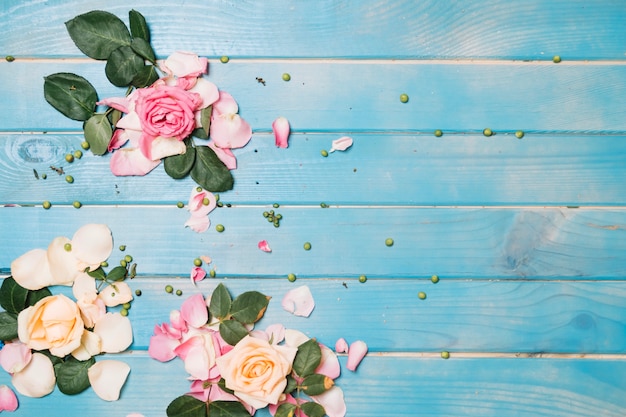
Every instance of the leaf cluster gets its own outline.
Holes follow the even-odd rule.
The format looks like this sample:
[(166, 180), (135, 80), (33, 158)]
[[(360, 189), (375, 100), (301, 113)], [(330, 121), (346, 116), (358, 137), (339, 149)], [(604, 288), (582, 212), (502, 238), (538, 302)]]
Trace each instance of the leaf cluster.
[(183, 395), (171, 401), (166, 410), (167, 417), (250, 417), (250, 415), (240, 402), (232, 401), (214, 401), (206, 403), (193, 397), (187, 395)]

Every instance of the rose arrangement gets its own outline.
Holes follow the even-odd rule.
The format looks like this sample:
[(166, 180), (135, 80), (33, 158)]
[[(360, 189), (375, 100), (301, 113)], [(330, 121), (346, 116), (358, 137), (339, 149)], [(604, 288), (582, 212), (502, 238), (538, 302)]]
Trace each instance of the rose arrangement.
[[(151, 358), (164, 362), (177, 358), (182, 360), (191, 381), (190, 392), (173, 400), (167, 408), (167, 417), (228, 415), (232, 417), (247, 417), (266, 407), (273, 416), (344, 417), (346, 410), (343, 392), (333, 381), (340, 375), (340, 365), (336, 354), (329, 348), (299, 331), (285, 328), (280, 324), (271, 325), (264, 330), (255, 330), (253, 325), (262, 318), (271, 298), (257, 291), (245, 292), (233, 299), (224, 285), (219, 284), (208, 299), (201, 294), (193, 295), (183, 302), (180, 309), (171, 312), (169, 322), (156, 325), (148, 347)], [(283, 307), (294, 314), (308, 316), (314, 307), (308, 286), (303, 290), (290, 291), (283, 300)], [(368, 348), (363, 342), (354, 342), (349, 351), (341, 338), (337, 346), (349, 355), (349, 369), (354, 370)]]
[[(117, 353), (125, 350), (131, 345), (133, 338), (130, 320), (120, 312), (107, 312), (107, 308), (131, 302), (133, 298), (129, 285), (122, 281), (134, 274), (134, 266), (127, 262), (106, 272), (102, 269), (113, 250), (113, 238), (109, 228), (102, 224), (87, 224), (76, 231), (72, 238), (56, 237), (46, 249), (32, 249), (11, 262), (11, 276), (4, 279), (0, 288), (0, 305), (4, 310), (0, 315), (0, 339), (5, 343), (0, 352), (0, 366), (12, 375), (12, 385), (20, 394), (31, 397), (43, 397), (52, 392), (56, 386), (65, 394), (78, 394), (91, 386), (99, 397), (107, 401), (117, 400), (131, 368), (125, 363), (117, 360), (103, 360), (96, 362), (95, 356), (104, 353)], [(53, 295), (48, 286), (71, 286), (73, 299), (61, 293)], [(17, 406), (15, 395), (9, 387), (3, 388), (5, 394)]]
[[(230, 170), (236, 168), (236, 159), (231, 150), (247, 145), (252, 136), (251, 126), (238, 114), (238, 106), (233, 97), (202, 76), (208, 72), (208, 60), (190, 52), (175, 52), (164, 60), (158, 60), (150, 44), (150, 33), (144, 17), (133, 9), (129, 13), (129, 29), (116, 15), (103, 11), (92, 11), (78, 16), (65, 23), (69, 34), (78, 48), (89, 57), (98, 60), (106, 60), (105, 75), (114, 86), (127, 87), (126, 96), (99, 99), (95, 88), (84, 77), (71, 73), (55, 73), (44, 78), (44, 98), (56, 109), (69, 118), (83, 122), (85, 144), (96, 156), (111, 153), (110, 166), (112, 173), (119, 176), (144, 176), (163, 162), (165, 172), (175, 180), (189, 176), (207, 193), (228, 191), (233, 188), (234, 180)], [(190, 208), (192, 215), (186, 225), (198, 232), (207, 231), (209, 224), (206, 208)]]

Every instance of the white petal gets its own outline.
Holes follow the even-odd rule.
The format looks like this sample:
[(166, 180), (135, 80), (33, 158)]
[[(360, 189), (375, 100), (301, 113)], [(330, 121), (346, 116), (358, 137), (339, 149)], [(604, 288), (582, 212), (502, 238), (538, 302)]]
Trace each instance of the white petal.
[(132, 328), (130, 320), (118, 313), (113, 313), (109, 312), (97, 321), (93, 330), (101, 339), (102, 343), (102, 352), (113, 353), (121, 352), (129, 347), (133, 340)]
[(351, 147), (353, 143), (353, 139), (350, 137), (345, 136), (335, 140), (332, 142), (332, 146), (329, 152), (333, 152), (337, 150), (340, 151), (344, 151), (350, 147)]
[(184, 142), (179, 140), (175, 138), (167, 138), (159, 136), (152, 141), (151, 146), (151, 160), (156, 161), (168, 156), (184, 154), (186, 151), (186, 146)]
[(12, 383), (18, 392), (26, 396), (37, 398), (50, 394), (54, 389), (56, 380), (52, 363), (48, 357), (35, 351), (28, 366), (20, 372), (13, 374)]
[(288, 291), (283, 298), (281, 305), (287, 311), (297, 316), (309, 317), (315, 306), (314, 299), (308, 286), (304, 285)]
[(25, 253), (16, 259), (11, 264), (11, 274), (17, 283), (23, 287), (30, 290), (37, 290), (52, 284), (53, 278), (49, 266), (47, 258), (47, 252), (43, 249), (34, 249)]
[(86, 273), (79, 273), (74, 282), (72, 289), (73, 294), (75, 299), (79, 300), (86, 294), (96, 293), (96, 286), (95, 279)]
[(211, 105), (219, 99), (219, 92), (217, 86), (213, 83), (206, 80), (202, 78), (198, 78), (195, 85), (189, 91), (197, 93), (201, 96), (202, 100), (201, 108), (205, 108)]
[(120, 392), (125, 382), (130, 371), (130, 366), (123, 362), (115, 360), (103, 360), (97, 362), (88, 369), (88, 378), (95, 393), (102, 399), (106, 401), (115, 401), (119, 399)]
[(71, 355), (78, 360), (83, 361), (87, 360), (96, 355), (101, 353), (101, 338), (96, 334), (85, 329), (81, 338), (81, 346), (72, 352), (71, 351)]
[(330, 388), (330, 389), (319, 395), (311, 397), (313, 400), (323, 406), (326, 413), (328, 417), (344, 417), (346, 413), (346, 406), (342, 389), (338, 386), (334, 386)]
[(76, 231), (71, 242), (72, 248), (72, 252), (79, 261), (89, 266), (92, 271), (99, 267), (101, 262), (105, 261), (111, 254), (113, 246), (113, 240), (110, 229), (105, 224), (87, 224)]
[(64, 248), (66, 244), (71, 244), (70, 240), (66, 237), (56, 237), (49, 245), (47, 249), (47, 257), (50, 270), (55, 284), (58, 285), (72, 285), (72, 284), (79, 273), (79, 262), (71, 250), (69, 251)]
[(303, 333), (297, 330), (291, 329), (286, 329), (284, 337), (286, 345), (292, 347), (297, 347), (309, 340), (310, 338)]
[(103, 300), (107, 307), (112, 307), (129, 302), (133, 299), (132, 292), (129, 286), (124, 282), (117, 282), (107, 286), (99, 293), (98, 297)]

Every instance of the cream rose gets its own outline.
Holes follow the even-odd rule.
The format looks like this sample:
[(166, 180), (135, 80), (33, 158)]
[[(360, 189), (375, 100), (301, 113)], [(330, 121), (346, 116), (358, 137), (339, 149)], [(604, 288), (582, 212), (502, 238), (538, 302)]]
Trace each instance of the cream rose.
[(221, 375), (225, 381), (226, 387), (234, 391), (236, 396), (251, 406), (258, 409), (268, 405), (277, 403), (287, 384), (286, 376), (292, 372), (292, 364), (298, 348), (279, 345), (272, 345), (262, 339), (246, 336), (229, 352), (215, 360)]
[(81, 338), (84, 328), (84, 324), (77, 304), (64, 295), (54, 295), (46, 297), (19, 313), (18, 318), (18, 336), (21, 341), (31, 348), (37, 350), (49, 349), (51, 354), (62, 358), (73, 351), (81, 345)]

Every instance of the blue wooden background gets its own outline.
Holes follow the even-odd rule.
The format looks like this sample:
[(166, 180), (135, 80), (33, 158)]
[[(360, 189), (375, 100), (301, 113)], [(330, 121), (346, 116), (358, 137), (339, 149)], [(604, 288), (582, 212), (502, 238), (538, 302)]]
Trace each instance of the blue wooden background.
[[(284, 322), (332, 346), (338, 337), (366, 340), (371, 351), (355, 373), (345, 370), (337, 383), (344, 389), (349, 416), (626, 416), (626, 4), (621, 0), (486, 1), (407, 0), (367, 1), (117, 0), (2, 0), (0, 7), (0, 56), (15, 55), (15, 62), (0, 61), (0, 269), (6, 277), (11, 260), (30, 249), (45, 246), (54, 236), (70, 235), (85, 222), (106, 223), (138, 264), (138, 274), (130, 285), (143, 291), (130, 310), (135, 335), (132, 350), (122, 356), (133, 367), (120, 401), (107, 404), (89, 390), (73, 398), (56, 392), (40, 400), (21, 397), (17, 416), (124, 416), (132, 411), (161, 417), (170, 400), (188, 390), (181, 362), (162, 364), (150, 359), (146, 352), (153, 325), (166, 320), (183, 299), (162, 291), (168, 283), (188, 294), (211, 291), (221, 281), (235, 294), (254, 288), (274, 296), (263, 323)], [(227, 231), (196, 234), (182, 227), (188, 213), (174, 205), (187, 199), (193, 182), (172, 180), (159, 168), (144, 178), (114, 177), (108, 170), (108, 157), (86, 156), (70, 165), (63, 158), (82, 142), (81, 125), (62, 117), (43, 100), (43, 76), (56, 72), (77, 72), (92, 81), (101, 97), (122, 94), (105, 79), (102, 63), (85, 58), (68, 37), (63, 22), (92, 9), (105, 9), (126, 20), (130, 7), (142, 12), (150, 25), (155, 50), (161, 58), (177, 50), (189, 50), (210, 58), (209, 80), (233, 94), (254, 132), (249, 146), (236, 151), (235, 189), (220, 196), (233, 207), (214, 210), (210, 219)], [(281, 310), (280, 299), (287, 290), (301, 284), (310, 285), (318, 306), (309, 319), (296, 318)], [(211, 255), (218, 274), (193, 288), (187, 278), (195, 256)], [(275, 148), (270, 124), (279, 115), (289, 118), (293, 131), (288, 150)], [(350, 151), (320, 157), (332, 140), (347, 134), (355, 139)], [(274, 229), (261, 214), (280, 202), (281, 228)], [(47, 168), (60, 165), (76, 179), (70, 185)], [(262, 253), (255, 245), (267, 238), (274, 252)], [(35, 180), (32, 169), (48, 174), (48, 180)], [(286, 280), (288, 272), (299, 276), (295, 285)], [(497, 134), (484, 138), (482, 129), (490, 128)], [(442, 279), (436, 286), (429, 281), (433, 273)], [(387, 236), (396, 240), (393, 248), (384, 245)], [(78, 211), (71, 206), (76, 199), (85, 204)], [(53, 202), (51, 210), (42, 209), (44, 199)], [(305, 241), (313, 243), (311, 252), (301, 249)], [(398, 100), (401, 93), (410, 95), (408, 104)], [(232, 58), (226, 65), (218, 61), (223, 54)], [(444, 349), (452, 354), (449, 360), (439, 358)], [(362, 273), (370, 278), (364, 285), (357, 281)], [(427, 300), (418, 300), (418, 291), (427, 292)], [(11, 379), (2, 373), (0, 384)]]

